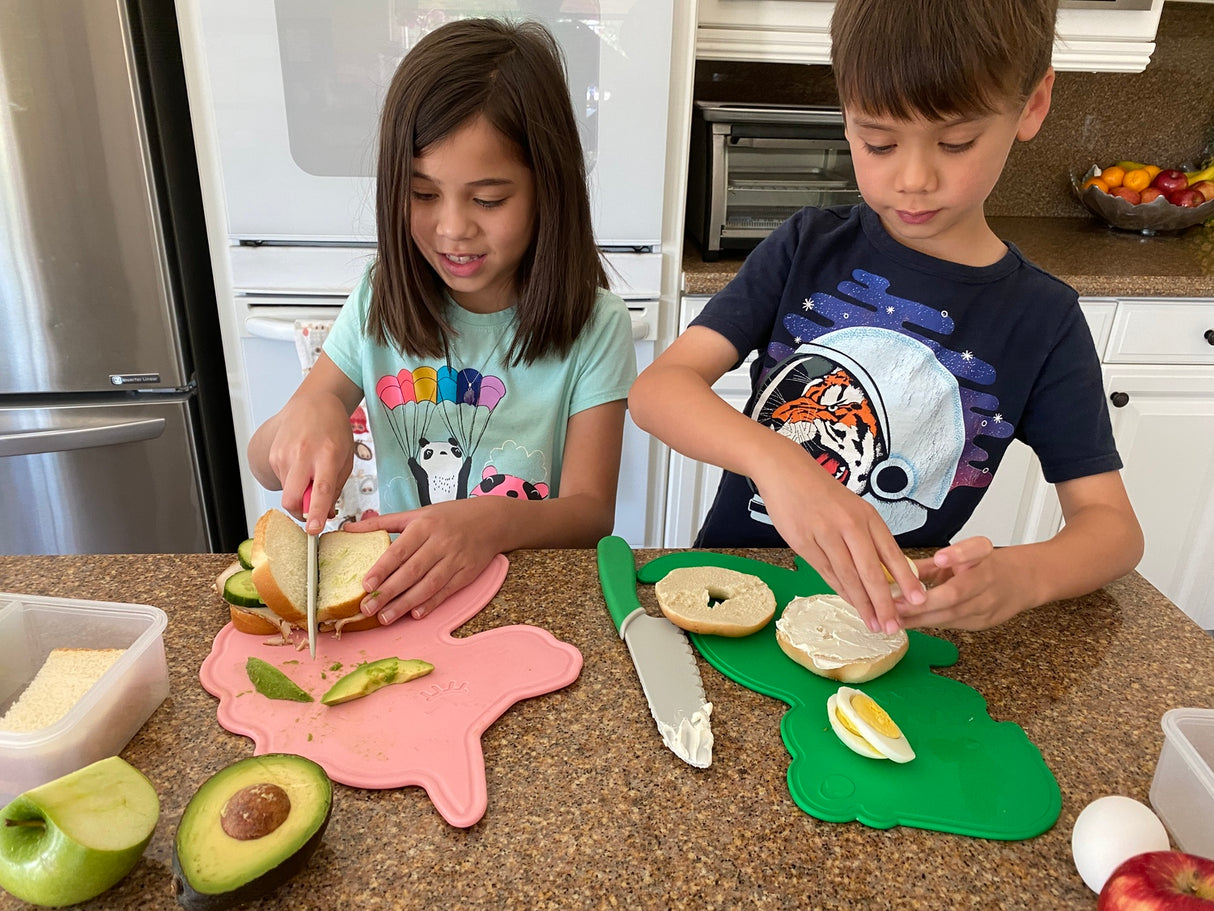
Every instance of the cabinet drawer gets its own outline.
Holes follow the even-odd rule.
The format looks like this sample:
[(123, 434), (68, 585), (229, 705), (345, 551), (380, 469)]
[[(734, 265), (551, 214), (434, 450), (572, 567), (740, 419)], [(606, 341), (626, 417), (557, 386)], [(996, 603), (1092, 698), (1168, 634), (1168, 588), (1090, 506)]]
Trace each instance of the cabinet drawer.
[(1109, 363), (1146, 364), (1214, 364), (1214, 300), (1122, 299), (1118, 306), (1104, 360)]

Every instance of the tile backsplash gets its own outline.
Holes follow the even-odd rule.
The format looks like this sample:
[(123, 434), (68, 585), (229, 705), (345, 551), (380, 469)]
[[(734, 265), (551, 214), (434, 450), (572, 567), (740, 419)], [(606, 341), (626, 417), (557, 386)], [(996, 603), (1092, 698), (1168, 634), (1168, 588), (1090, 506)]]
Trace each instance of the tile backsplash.
[[(988, 216), (1089, 217), (1072, 194), (1068, 172), (1125, 158), (1164, 165), (1195, 164), (1214, 135), (1214, 4), (1170, 1), (1164, 5), (1154, 54), (1145, 72), (1134, 74), (1058, 72), (1050, 112), (1036, 139), (1013, 147), (1005, 172), (987, 204)], [(702, 100), (783, 103), (838, 104), (830, 67), (787, 64), (699, 61), (695, 72), (695, 97)]]

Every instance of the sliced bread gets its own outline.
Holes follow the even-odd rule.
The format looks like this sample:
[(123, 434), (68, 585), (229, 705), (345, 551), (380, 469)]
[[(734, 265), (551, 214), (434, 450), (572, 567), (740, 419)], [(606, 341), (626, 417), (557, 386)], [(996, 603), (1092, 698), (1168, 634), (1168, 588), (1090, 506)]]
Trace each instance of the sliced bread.
[(60, 720), (121, 656), (126, 649), (57, 648), (51, 650), (41, 668), (18, 698), (0, 720), (0, 730), (12, 732), (28, 732), (42, 729)]
[[(269, 609), (294, 626), (306, 625), (307, 589), (307, 535), (301, 526), (282, 511), (270, 510), (260, 517), (255, 528), (251, 552), (252, 578), (258, 593)], [(366, 594), (362, 586), (363, 577), (392, 541), (387, 531), (354, 532), (334, 531), (321, 535), (318, 549), (319, 583), (317, 595), (317, 621), (323, 624), (359, 615), (359, 606)], [(376, 617), (366, 617), (344, 625), (344, 629), (357, 629), (379, 625)]]

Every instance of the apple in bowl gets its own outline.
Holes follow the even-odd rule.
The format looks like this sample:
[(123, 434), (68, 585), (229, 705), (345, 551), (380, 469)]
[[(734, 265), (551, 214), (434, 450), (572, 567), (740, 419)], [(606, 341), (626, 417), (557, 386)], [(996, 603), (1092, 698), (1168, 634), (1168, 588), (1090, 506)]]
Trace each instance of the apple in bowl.
[(1151, 185), (1161, 190), (1166, 195), (1188, 187), (1188, 179), (1183, 171), (1175, 169), (1167, 169), (1159, 172), (1153, 179)]
[(1096, 911), (1208, 911), (1214, 911), (1214, 860), (1178, 851), (1169, 850), (1140, 853), (1123, 861), (1111, 874), (1099, 893)]

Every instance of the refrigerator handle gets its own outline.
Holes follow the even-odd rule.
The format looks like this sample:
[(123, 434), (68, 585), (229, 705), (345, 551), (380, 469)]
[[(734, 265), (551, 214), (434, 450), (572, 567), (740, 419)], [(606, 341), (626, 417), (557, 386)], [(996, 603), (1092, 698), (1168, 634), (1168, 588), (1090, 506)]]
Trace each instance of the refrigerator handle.
[(155, 439), (164, 432), (166, 421), (162, 418), (148, 418), (123, 422), (75, 427), (58, 428), (29, 432), (22, 432), (0, 435), (0, 457), (31, 455), (53, 452), (92, 448)]

